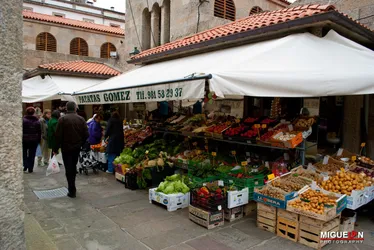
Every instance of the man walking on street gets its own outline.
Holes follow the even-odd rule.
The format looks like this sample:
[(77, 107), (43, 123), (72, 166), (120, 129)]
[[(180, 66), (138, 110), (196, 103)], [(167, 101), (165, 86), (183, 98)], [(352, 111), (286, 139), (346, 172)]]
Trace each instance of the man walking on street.
[(57, 126), (56, 133), (56, 148), (52, 151), (57, 154), (59, 148), (61, 148), (62, 156), (66, 172), (66, 176), (68, 184), (68, 196), (72, 198), (76, 198), (76, 189), (75, 185), (76, 171), (76, 167), (81, 147), (86, 141), (88, 137), (88, 129), (85, 120), (76, 113), (77, 107), (74, 102), (68, 102), (66, 105), (67, 114), (59, 119)]

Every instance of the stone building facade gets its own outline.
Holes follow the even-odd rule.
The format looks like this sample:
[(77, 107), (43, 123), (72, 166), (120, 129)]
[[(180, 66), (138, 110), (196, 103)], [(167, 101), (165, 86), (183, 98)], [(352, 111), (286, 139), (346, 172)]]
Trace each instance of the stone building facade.
[[(134, 47), (141, 51), (179, 39), (217, 26), (222, 25), (247, 16), (254, 10), (259, 11), (269, 11), (286, 8), (290, 4), (284, 0), (187, 0), (150, 0), (146, 1), (140, 0), (131, 0), (126, 2), (126, 23), (125, 27), (126, 33), (126, 55), (129, 59), (129, 53), (134, 52)], [(221, 17), (217, 17), (217, 9), (224, 5), (233, 10), (232, 17), (228, 18)]]
[[(84, 28), (72, 27), (65, 25), (56, 24), (48, 22), (29, 19), (24, 18), (23, 29), (24, 69), (30, 69), (35, 68), (42, 64), (67, 61), (80, 60), (88, 60), (106, 63), (119, 69), (123, 70), (126, 64), (124, 55), (125, 51), (124, 35), (110, 34), (112, 33), (89, 30)], [(38, 35), (45, 32), (54, 36), (57, 44), (55, 52), (36, 50), (36, 39)], [(78, 37), (81, 38), (87, 42), (88, 46), (88, 56), (70, 55), (70, 44), (73, 39)], [(106, 43), (112, 43), (118, 53), (118, 58), (100, 58), (101, 46)]]
[(0, 249), (21, 250), (26, 249), (24, 237), (24, 212), (22, 207), (23, 199), (22, 147), (22, 126), (21, 111), (22, 107), (21, 100), (22, 60), (22, 0), (15, 0), (11, 1), (2, 1), (0, 5), (0, 85), (1, 89), (0, 94), (0, 119), (3, 123), (0, 127), (0, 230)]
[[(124, 34), (125, 18), (125, 14), (113, 10), (109, 10), (95, 7), (93, 2), (83, 1), (49, 0), (23, 0), (23, 13), (24, 21), (23, 29), (24, 37), (23, 41), (24, 55), (24, 68), (27, 70), (35, 68), (42, 64), (67, 61), (84, 60), (106, 63), (121, 70), (125, 70), (125, 38)], [(79, 38), (82, 42), (86, 44), (88, 53), (81, 54), (71, 52), (71, 44), (74, 38)], [(42, 33), (55, 40), (54, 48), (40, 48), (40, 41), (39, 37)], [(103, 56), (101, 51), (104, 44), (108, 44), (107, 53)], [(111, 50), (117, 52), (117, 56), (109, 56)]]
[(301, 5), (318, 3), (319, 4), (329, 4), (333, 5), (340, 11), (348, 15), (355, 20), (357, 20), (361, 23), (367, 26), (374, 30), (374, 0), (298, 0), (290, 6), (297, 6)]

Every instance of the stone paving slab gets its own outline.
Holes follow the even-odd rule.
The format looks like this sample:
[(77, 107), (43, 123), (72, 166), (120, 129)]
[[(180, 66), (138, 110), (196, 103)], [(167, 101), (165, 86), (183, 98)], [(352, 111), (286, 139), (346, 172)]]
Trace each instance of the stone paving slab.
[(187, 244), (197, 250), (233, 250), (233, 249), (224, 244), (221, 243), (216, 241), (212, 238), (208, 236), (203, 236), (205, 237), (198, 238), (187, 242)]
[(90, 232), (80, 233), (75, 235), (74, 237), (80, 244), (85, 249), (91, 250), (98, 249), (118, 250), (122, 249), (137, 250), (149, 250), (146, 246), (132, 237), (127, 233), (123, 231), (118, 228), (111, 228), (113, 229), (108, 229)]
[(94, 214), (91, 214), (79, 217), (66, 218), (60, 218), (60, 221), (63, 227), (67, 233), (72, 233), (74, 234), (84, 232), (88, 232), (98, 230), (108, 229), (113, 228), (118, 226), (114, 223), (114, 222), (104, 215), (98, 212)]
[(69, 236), (70, 237), (65, 237), (61, 239), (55, 241), (55, 243), (56, 245), (59, 250), (84, 250), (84, 249), (74, 238)]
[[(184, 209), (173, 212), (169, 212), (165, 209), (149, 203), (147, 191), (143, 190), (132, 191), (125, 188), (111, 176), (104, 173), (84, 175), (78, 175), (77, 179), (78, 195), (76, 199), (71, 199), (67, 197), (47, 200), (40, 200), (32, 193), (32, 189), (40, 189), (66, 186), (66, 182), (63, 168), (61, 173), (45, 178), (45, 168), (36, 168), (34, 174), (25, 174), (25, 201), (24, 208), (27, 214), (32, 216), (39, 225), (39, 230), (44, 231), (46, 236), (61, 250), (186, 250), (216, 250), (235, 249), (272, 250), (276, 248), (280, 250), (305, 250), (310, 248), (284, 239), (256, 227), (256, 214), (252, 213), (249, 217), (232, 223), (225, 223), (224, 227), (208, 230), (196, 224), (188, 219), (188, 209)], [(374, 229), (373, 222), (359, 217), (357, 231), (365, 231), (365, 243), (360, 245), (329, 245), (323, 250), (363, 250), (374, 249)]]
[(165, 250), (196, 250), (196, 249), (184, 243), (174, 246), (169, 247), (164, 249)]

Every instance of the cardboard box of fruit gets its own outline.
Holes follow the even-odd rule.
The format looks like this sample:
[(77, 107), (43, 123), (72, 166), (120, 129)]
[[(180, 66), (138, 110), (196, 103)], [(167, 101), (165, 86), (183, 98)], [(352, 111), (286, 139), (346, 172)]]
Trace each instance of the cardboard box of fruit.
[(341, 148), (335, 153), (335, 154), (331, 156), (333, 158), (337, 160), (345, 163), (349, 165), (353, 165), (355, 162), (356, 161), (352, 160), (352, 157), (357, 155), (345, 149)]
[(341, 213), (342, 210), (346, 208), (347, 204), (347, 199), (346, 195), (340, 196), (336, 194), (326, 194), (320, 191), (311, 189), (309, 187), (299, 192), (299, 196), (296, 198), (287, 202), (287, 210), (295, 213), (316, 219), (323, 221), (329, 221), (334, 218)]
[(354, 210), (366, 204), (369, 200), (369, 196), (372, 189), (373, 184), (370, 177), (364, 177), (363, 175), (347, 171), (339, 171), (335, 175), (327, 177), (323, 182), (318, 184), (318, 186), (314, 189), (319, 189), (325, 193), (329, 194), (334, 193), (340, 195), (347, 195), (347, 208)]
[(309, 180), (313, 182), (319, 183), (323, 181), (323, 176), (319, 174), (314, 171), (308, 169), (304, 169), (303, 166), (299, 166), (299, 167), (292, 169), (291, 172), (294, 176), (298, 176), (299, 178), (303, 178)]
[(287, 205), (287, 201), (292, 199), (296, 197), (297, 196), (297, 192), (290, 192), (288, 193), (278, 188), (270, 186), (271, 185), (264, 185), (266, 186), (256, 188), (254, 189), (253, 200), (267, 205), (279, 208), (286, 209)]
[(294, 131), (292, 132), (280, 132), (273, 135), (271, 141), (272, 146), (279, 147), (294, 148), (300, 144), (303, 140), (302, 133), (300, 132)]
[(310, 167), (307, 167), (314, 170), (318, 173), (326, 177), (327, 176), (335, 175), (337, 171), (339, 171), (342, 169), (348, 169), (348, 165), (345, 163), (341, 161), (339, 161), (329, 156), (325, 156), (322, 162), (317, 163)]

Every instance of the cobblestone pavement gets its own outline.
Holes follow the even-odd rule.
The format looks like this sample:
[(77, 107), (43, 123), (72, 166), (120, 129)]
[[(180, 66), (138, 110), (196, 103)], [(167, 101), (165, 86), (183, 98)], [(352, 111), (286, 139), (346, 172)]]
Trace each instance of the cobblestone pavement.
[[(124, 188), (123, 184), (116, 181), (113, 176), (101, 172), (97, 175), (77, 175), (77, 199), (71, 199), (67, 197), (44, 200), (40, 200), (34, 195), (33, 190), (46, 190), (66, 186), (66, 182), (63, 168), (61, 173), (46, 177), (45, 173), (46, 167), (35, 167), (35, 173), (24, 175), (26, 217), (28, 216), (40, 224), (40, 228), (55, 245), (60, 250), (121, 250), (143, 250), (150, 249), (159, 250), (163, 249), (172, 250), (207, 250), (248, 249), (258, 250), (265, 249), (310, 249), (304, 246), (276, 236), (272, 234), (256, 228), (255, 213), (237, 222), (229, 223), (218, 229), (208, 230), (188, 220), (188, 209), (179, 210), (175, 212), (168, 212), (164, 209), (149, 203), (147, 191), (132, 191)], [(323, 249), (358, 250), (374, 249), (374, 223), (366, 218), (359, 216), (359, 220), (357, 230), (365, 233), (365, 244), (349, 245), (328, 245)], [(33, 246), (32, 242), (28, 242), (28, 250), (42, 250)], [(31, 234), (27, 230), (31, 230), (26, 227), (26, 235)], [(51, 247), (45, 249), (55, 249)]]

